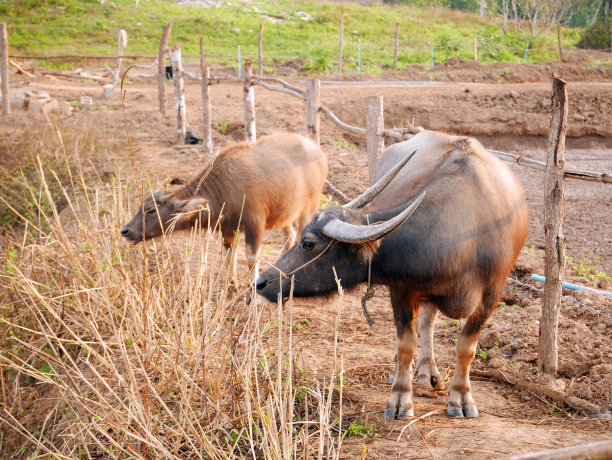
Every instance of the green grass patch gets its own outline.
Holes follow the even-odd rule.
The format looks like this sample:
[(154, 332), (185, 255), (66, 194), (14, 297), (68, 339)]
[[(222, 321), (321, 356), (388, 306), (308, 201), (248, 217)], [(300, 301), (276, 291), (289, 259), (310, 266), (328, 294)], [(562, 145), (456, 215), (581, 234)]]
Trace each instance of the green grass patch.
[[(296, 2), (290, 0), (224, 3), (218, 8), (182, 6), (170, 1), (155, 0), (141, 1), (137, 9), (134, 0), (117, 0), (103, 4), (98, 0), (24, 0), (0, 3), (0, 16), (7, 22), (11, 54), (55, 55), (59, 54), (116, 55), (117, 31), (122, 28), (127, 30), (129, 41), (125, 54), (156, 55), (162, 27), (172, 20), (173, 26), (170, 44), (181, 44), (185, 61), (197, 61), (199, 54), (199, 38), (203, 36), (208, 59), (216, 65), (237, 65), (237, 47), (241, 46), (242, 58), (256, 59), (259, 23), (264, 21), (264, 57), (266, 67), (299, 59), (303, 68), (319, 74), (335, 70), (337, 63), (339, 16), (344, 10), (344, 64), (348, 73), (356, 70), (358, 40), (362, 40), (361, 64), (363, 72), (376, 73), (392, 65), (395, 23), (400, 23), (400, 49), (397, 67), (402, 68), (409, 64), (430, 64), (432, 43), (437, 63), (453, 57), (469, 60), (473, 58), (473, 37), (479, 37), (479, 60), (486, 63), (502, 61), (522, 62), (527, 39), (515, 33), (504, 34), (486, 18), (480, 18), (477, 14), (438, 7), (420, 7), (398, 4), (378, 4), (367, 6), (346, 3)], [(528, 62), (558, 59), (555, 43), (556, 37), (552, 33), (530, 44)], [(581, 29), (563, 28), (564, 46), (572, 47), (578, 40)], [(59, 66), (62, 62), (46, 61), (45, 66)]]

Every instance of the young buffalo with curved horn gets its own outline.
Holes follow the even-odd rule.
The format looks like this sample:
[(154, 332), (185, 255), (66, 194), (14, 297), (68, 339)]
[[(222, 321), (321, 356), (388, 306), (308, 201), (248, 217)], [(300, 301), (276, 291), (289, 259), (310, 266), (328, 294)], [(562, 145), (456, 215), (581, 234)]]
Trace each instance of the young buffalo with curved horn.
[(496, 308), (508, 276), (525, 241), (528, 221), (527, 206), (521, 186), (510, 170), (474, 139), (424, 131), (410, 140), (387, 148), (378, 162), (378, 182), (355, 200), (341, 207), (333, 207), (320, 213), (304, 228), (299, 241), (257, 280), (257, 291), (271, 301), (288, 294), (294, 276), (294, 296), (303, 297), (331, 294), (336, 290), (334, 268), (344, 288), (367, 282), (371, 267), (371, 283), (389, 286), (397, 334), (397, 359), (391, 393), (385, 411), (385, 417), (405, 418), (414, 414), (412, 398), (412, 362), (417, 344), (416, 322), (422, 304), (419, 322), (421, 354), (416, 366), (419, 384), (433, 386), (440, 377), (433, 354), (433, 326), (439, 310), (452, 319), (468, 318), (457, 342), (457, 364), (450, 388), (448, 415), (455, 417), (477, 417), (478, 411), (471, 394), (469, 372), (479, 334), (485, 322)]

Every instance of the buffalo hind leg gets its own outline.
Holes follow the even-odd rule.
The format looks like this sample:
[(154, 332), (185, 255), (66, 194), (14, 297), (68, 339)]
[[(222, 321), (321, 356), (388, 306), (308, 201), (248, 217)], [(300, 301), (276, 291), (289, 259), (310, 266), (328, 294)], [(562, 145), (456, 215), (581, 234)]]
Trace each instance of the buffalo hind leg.
[(416, 350), (417, 340), (414, 317), (415, 311), (419, 308), (408, 292), (391, 289), (391, 299), (397, 332), (397, 365), (391, 392), (383, 415), (388, 418), (405, 419), (414, 415), (414, 408), (412, 400), (412, 361)]
[(450, 385), (450, 394), (447, 412), (450, 417), (478, 417), (478, 410), (472, 397), (469, 375), (470, 366), (475, 356), (475, 351), (480, 331), (491, 314), (495, 309), (501, 293), (502, 287), (497, 290), (493, 290), (484, 294), (482, 303), (479, 306), (467, 319), (466, 323), (462, 330), (458, 339), (456, 348), (457, 358), (456, 366), (453, 378)]
[(426, 304), (421, 306), (418, 321), (418, 329), (420, 337), (420, 353), (416, 368), (417, 374), (417, 381), (420, 386), (427, 388), (435, 388), (441, 380), (441, 375), (436, 365), (433, 347), (433, 335), (434, 325), (438, 315), (438, 309), (431, 305)]

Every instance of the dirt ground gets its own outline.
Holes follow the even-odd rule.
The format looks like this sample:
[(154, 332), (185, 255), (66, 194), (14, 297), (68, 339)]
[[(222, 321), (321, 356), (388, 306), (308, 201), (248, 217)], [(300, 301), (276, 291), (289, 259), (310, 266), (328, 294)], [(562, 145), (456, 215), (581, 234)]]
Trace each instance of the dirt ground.
[[(359, 301), (364, 287), (345, 295), (340, 313), (338, 300), (322, 302), (295, 301), (293, 316), (302, 327), (294, 332), (294, 347), (307, 371), (322, 378), (330, 375), (333, 350), (333, 327), (337, 314), (341, 315), (339, 353), (343, 358), (346, 386), (343, 409), (346, 422), (361, 420), (373, 430), (368, 437), (350, 436), (343, 440), (345, 458), (495, 458), (612, 438), (612, 419), (587, 417), (566, 406), (557, 406), (543, 396), (485, 377), (472, 375), (473, 394), (482, 415), (477, 419), (450, 420), (445, 414), (447, 395), (444, 389), (454, 370), (454, 341), (462, 324), (440, 317), (434, 339), (439, 368), (443, 375), (442, 388), (434, 392), (416, 390), (415, 407), (417, 417), (439, 410), (407, 427), (406, 422), (385, 421), (381, 415), (391, 386), (387, 383), (395, 348), (394, 327), (386, 289), (380, 287), (368, 307), (376, 324), (371, 329), (362, 318)], [(528, 77), (516, 83), (459, 84), (421, 85), (358, 84), (322, 85), (321, 101), (346, 123), (364, 127), (366, 96), (384, 95), (386, 127), (413, 125), (475, 136), (486, 146), (544, 161), (549, 120), (550, 84), (541, 65), (522, 69)], [(496, 369), (577, 396), (603, 408), (612, 408), (612, 296), (572, 292), (562, 303), (560, 327), (560, 374), (557, 380), (536, 373), (538, 322), (541, 312), (541, 295), (508, 283), (501, 306), (484, 330), (473, 369), (481, 371)], [(157, 109), (157, 87), (151, 72), (136, 70), (130, 75), (125, 102), (131, 137), (136, 146), (135, 169), (147, 175), (153, 186), (166, 186), (175, 178), (186, 179), (197, 170), (205, 155), (198, 149), (174, 149), (173, 142), (175, 129), (172, 115), (163, 121)], [(612, 275), (612, 185), (568, 180), (566, 212), (568, 251), (568, 281), (612, 291), (612, 283), (607, 279), (585, 280), (579, 269), (592, 266)], [(568, 71), (570, 111), (566, 158), (568, 167), (612, 173), (612, 85), (608, 69), (599, 73)], [(110, 151), (101, 152), (98, 167), (102, 172), (119, 168), (129, 184), (133, 181), (119, 98), (103, 99), (101, 86), (49, 78), (28, 80), (15, 75), (13, 86), (48, 91), (52, 97), (76, 101), (83, 95), (93, 96), (94, 106), (89, 110), (76, 107), (63, 126), (94, 124), (108, 135)], [(322, 146), (330, 158), (330, 182), (352, 198), (368, 187), (365, 138), (342, 131), (322, 116)], [(535, 286), (531, 273), (543, 274), (543, 173), (519, 166), (512, 166), (526, 191), (530, 210), (529, 236), (513, 276)], [(257, 136), (277, 131), (304, 131), (304, 104), (290, 96), (256, 87)], [(243, 137), (243, 90), (236, 83), (212, 86), (214, 141), (223, 145)], [(188, 129), (201, 134), (201, 95), (198, 83), (186, 81)], [(18, 109), (9, 121), (15, 133), (24, 114)], [(468, 66), (455, 71), (455, 81), (468, 81)], [(172, 87), (167, 84), (167, 113), (172, 114)], [(400, 76), (388, 73), (383, 79), (394, 80)], [(301, 77), (290, 77), (289, 82), (300, 84)], [(271, 263), (276, 258), (273, 250), (266, 258)], [(501, 70), (491, 66), (485, 71), (492, 74)], [(238, 257), (244, 267), (243, 250)]]

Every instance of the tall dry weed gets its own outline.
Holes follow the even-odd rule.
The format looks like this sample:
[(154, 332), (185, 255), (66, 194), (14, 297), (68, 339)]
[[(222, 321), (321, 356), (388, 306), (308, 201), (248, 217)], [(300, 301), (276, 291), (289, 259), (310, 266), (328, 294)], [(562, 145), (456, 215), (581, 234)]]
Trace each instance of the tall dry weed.
[[(323, 384), (305, 374), (295, 362), (292, 346), (292, 301), (272, 306), (244, 304), (246, 288), (233, 292), (218, 233), (193, 230), (182, 242), (172, 237), (135, 246), (124, 243), (117, 232), (129, 212), (128, 182), (117, 174), (108, 182), (85, 180), (82, 168), (72, 169), (70, 161), (64, 161), (69, 186), (36, 154), (34, 179), (22, 178), (37, 211), (30, 216), (18, 214), (23, 230), (4, 237), (0, 275), (0, 422), (5, 454), (31, 458), (46, 455), (55, 458), (336, 458), (340, 451), (342, 381), (335, 377), (342, 367), (335, 357), (335, 371)], [(58, 212), (57, 199), (65, 200), (64, 211)], [(342, 299), (340, 295), (336, 331), (339, 327)], [(49, 185), (57, 180), (60, 196)]]

